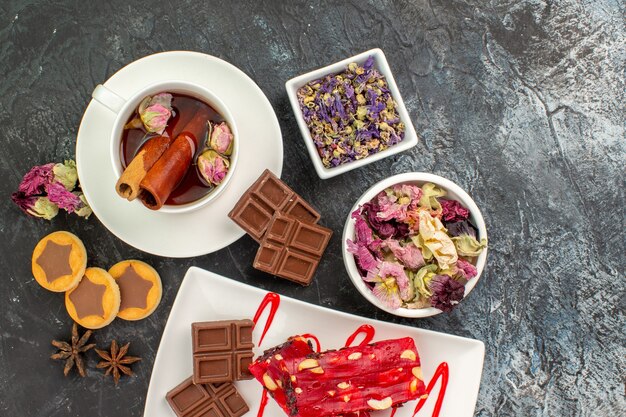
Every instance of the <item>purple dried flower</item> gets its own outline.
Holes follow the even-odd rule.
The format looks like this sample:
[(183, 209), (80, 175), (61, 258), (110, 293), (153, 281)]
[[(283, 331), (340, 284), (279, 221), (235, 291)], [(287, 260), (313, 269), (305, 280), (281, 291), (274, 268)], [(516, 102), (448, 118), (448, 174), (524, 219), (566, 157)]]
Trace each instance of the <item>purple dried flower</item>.
[(458, 236), (465, 235), (469, 235), (475, 238), (477, 237), (477, 228), (468, 220), (463, 220), (456, 222), (445, 222), (443, 223), (447, 230), (449, 235), (453, 237)]
[(59, 208), (64, 209), (70, 213), (80, 211), (79, 215), (87, 217), (91, 210), (79, 191), (72, 192), (77, 186), (76, 163), (72, 160), (67, 160), (62, 163), (51, 163), (34, 167), (26, 174), (18, 187), (18, 191), (12, 194), (11, 199), (23, 211), (29, 215), (50, 220), (58, 214)]
[(15, 192), (11, 197), (14, 202), (27, 214), (31, 216), (43, 218), (49, 220), (56, 216), (58, 213), (59, 208), (46, 197), (40, 196), (26, 196), (20, 192)]
[(54, 178), (54, 174), (53, 169), (55, 165), (53, 162), (45, 165), (35, 166), (26, 174), (24, 176), (18, 187), (18, 192), (20, 192), (27, 196), (31, 196), (43, 193), (46, 185), (50, 183)]
[(11, 197), (12, 201), (22, 210), (26, 213), (28, 213), (28, 210), (33, 206), (35, 202), (38, 197), (33, 196), (29, 196), (22, 192), (19, 191), (12, 194)]
[(311, 81), (298, 90), (297, 95), (304, 119), (308, 126), (314, 143), (325, 167), (332, 167), (363, 158), (383, 150), (403, 139), (405, 128), (398, 115), (397, 106), (388, 89), (386, 79), (374, 67), (374, 57), (370, 56), (362, 67), (353, 62), (344, 72), (337, 74), (330, 74), (318, 80)]
[(363, 205), (363, 216), (367, 219), (368, 223), (374, 232), (382, 239), (387, 239), (393, 237), (397, 239), (407, 237), (409, 233), (409, 225), (404, 223), (393, 221), (383, 221), (378, 215), (380, 208), (375, 202), (368, 202)]
[(66, 210), (69, 214), (81, 207), (82, 203), (79, 197), (73, 193), (67, 190), (61, 183), (54, 182), (46, 185), (46, 190), (49, 200), (60, 208)]
[(435, 275), (429, 283), (429, 287), (432, 292), (431, 302), (432, 306), (445, 312), (449, 312), (464, 298), (465, 286), (446, 275)]
[(403, 239), (408, 237), (410, 232), (410, 228), (409, 224), (401, 222), (395, 222), (395, 230), (396, 230), (393, 236), (396, 239)]

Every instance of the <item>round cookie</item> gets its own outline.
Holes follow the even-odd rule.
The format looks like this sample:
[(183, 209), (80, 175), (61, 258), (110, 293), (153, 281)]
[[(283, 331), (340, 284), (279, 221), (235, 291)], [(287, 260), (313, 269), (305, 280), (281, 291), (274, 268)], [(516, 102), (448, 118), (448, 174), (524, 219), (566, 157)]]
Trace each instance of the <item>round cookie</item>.
[(118, 317), (125, 320), (140, 320), (152, 314), (160, 302), (162, 294), (162, 285), (160, 277), (157, 271), (152, 267), (144, 262), (136, 260), (125, 260), (113, 265), (109, 270), (110, 275), (115, 279), (120, 289), (121, 297), (121, 303)]
[(73, 320), (82, 326), (89, 329), (99, 329), (111, 323), (118, 314), (120, 303), (120, 291), (118, 286), (115, 281), (107, 271), (101, 268), (91, 267), (86, 269), (84, 275), (77, 286), (65, 294), (65, 303), (67, 311)]
[(35, 247), (32, 256), (31, 263), (33, 276), (41, 286), (51, 291), (58, 292), (63, 292), (74, 288), (78, 283), (84, 274), (87, 262), (87, 257), (86, 250), (81, 240), (73, 234), (65, 231), (58, 231), (50, 234), (41, 239)]

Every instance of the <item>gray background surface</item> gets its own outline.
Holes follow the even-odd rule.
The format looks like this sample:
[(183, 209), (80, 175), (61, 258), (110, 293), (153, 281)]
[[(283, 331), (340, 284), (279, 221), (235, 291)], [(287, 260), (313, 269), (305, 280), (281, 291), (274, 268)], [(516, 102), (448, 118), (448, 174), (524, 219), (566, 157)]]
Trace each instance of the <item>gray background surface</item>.
[[(618, 0), (504, 1), (417, 0), (413, 1), (219, 1), (5, 1), (0, 1), (0, 126), (1, 150), (0, 249), (0, 416), (141, 416), (154, 357), (177, 289), (188, 266), (195, 265), (265, 289), (351, 313), (484, 340), (486, 357), (476, 416), (618, 416), (625, 411), (624, 196), (624, 70), (625, 54), (624, 3)], [(114, 237), (93, 217), (87, 221), (62, 214), (50, 222), (25, 217), (8, 198), (30, 166), (73, 157), (76, 132), (93, 87), (127, 64), (150, 53), (175, 49), (201, 51), (228, 60), (253, 78), (267, 95), (278, 116), (284, 138), (284, 179), (323, 213), (323, 223), (336, 232), (314, 282), (308, 289), (267, 276), (251, 268), (256, 245), (248, 236), (215, 254), (182, 260), (153, 257), (136, 250)], [(385, 314), (364, 301), (349, 281), (342, 264), (340, 234), (350, 207), (367, 187), (390, 175), (410, 171), (432, 172), (453, 180), (471, 194), (486, 218), (491, 246), (486, 271), (474, 292), (451, 314), (423, 320), (404, 320)], [(422, 141), (410, 151), (324, 182), (315, 176), (282, 86), (289, 78), (373, 47), (383, 48)], [(30, 254), (39, 237), (62, 228), (82, 237), (93, 265), (107, 267), (124, 258), (139, 258), (152, 263), (162, 275), (165, 292), (160, 308), (149, 318), (136, 324), (119, 320), (94, 335), (101, 348), (113, 338), (131, 342), (131, 353), (143, 357), (133, 378), (123, 379), (117, 388), (94, 367), (97, 355), (90, 353), (87, 378), (62, 376), (62, 364), (50, 360), (52, 338), (67, 338), (72, 327), (61, 296), (41, 289), (30, 274)]]

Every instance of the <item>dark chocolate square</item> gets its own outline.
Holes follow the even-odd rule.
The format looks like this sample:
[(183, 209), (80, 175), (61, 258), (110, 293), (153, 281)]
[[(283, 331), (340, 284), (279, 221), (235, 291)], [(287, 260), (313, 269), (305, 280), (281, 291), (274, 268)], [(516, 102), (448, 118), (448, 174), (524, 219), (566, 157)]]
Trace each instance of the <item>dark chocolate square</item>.
[(234, 210), (229, 214), (230, 218), (249, 234), (249, 235), (258, 240), (262, 237), (271, 219), (273, 212), (268, 210), (256, 201), (252, 199), (247, 199), (240, 205), (236, 206)]
[(220, 396), (219, 400), (224, 409), (228, 411), (230, 416), (239, 417), (244, 415), (248, 410), (248, 406), (238, 392), (234, 388)]
[(262, 271), (274, 274), (279, 263), (283, 252), (284, 247), (274, 245), (268, 242), (263, 242), (260, 247), (258, 251), (253, 264), (254, 268), (258, 269)]
[(218, 406), (217, 403), (210, 403), (205, 407), (204, 407), (190, 417), (228, 417), (228, 415), (223, 413)]
[(252, 358), (253, 352), (252, 331), (254, 324), (251, 320), (230, 320), (223, 321), (192, 323), (193, 365), (193, 383), (198, 384), (214, 384), (252, 378), (248, 370), (241, 367), (245, 358)]
[(194, 353), (220, 351), (228, 350), (232, 349), (232, 343), (231, 326), (225, 326), (219, 323), (213, 325), (207, 324), (203, 326), (197, 326), (193, 327), (194, 331), (194, 337), (198, 344), (194, 343)]
[(167, 399), (171, 407), (178, 416), (184, 415), (196, 407), (196, 405), (211, 398), (210, 397), (209, 393), (201, 386), (193, 384), (191, 378), (189, 378), (167, 394)]
[(190, 377), (169, 392), (166, 396), (167, 401), (172, 409), (178, 417), (241, 417), (249, 411), (249, 408), (232, 383), (214, 384), (200, 384), (194, 385)]
[(233, 356), (230, 352), (226, 354), (216, 354), (199, 355), (197, 353), (194, 357), (194, 383), (209, 383), (235, 380), (232, 373), (233, 367)]
[(276, 274), (280, 276), (304, 285), (309, 285), (319, 262), (319, 259), (309, 255), (293, 251), (292, 251), (287, 248), (281, 263), (278, 268)]
[(290, 241), (289, 246), (296, 248), (317, 256), (321, 256), (326, 248), (330, 239), (332, 232), (328, 229), (326, 229), (318, 225), (313, 225), (302, 223), (298, 223)]
[(299, 220), (306, 223), (317, 223), (321, 217), (319, 213), (312, 207), (302, 198), (300, 196), (296, 196), (293, 200), (288, 206), (285, 210), (286, 214), (290, 215)]
[(277, 211), (272, 219), (255, 258), (253, 266), (257, 269), (305, 285), (309, 285), (316, 269), (332, 235), (332, 231), (317, 224), (304, 222), (291, 216)]
[(277, 213), (268, 227), (266, 234), (266, 239), (273, 241), (280, 244), (287, 245), (295, 224), (295, 220), (289, 217)]
[(304, 222), (316, 223), (321, 215), (288, 186), (269, 170), (265, 170), (261, 175), (245, 192), (228, 215), (233, 221), (243, 229), (254, 239), (260, 242), (266, 232), (268, 223), (273, 215), (279, 212), (287, 213)]
[(256, 196), (270, 206), (273, 210), (279, 210), (285, 207), (294, 193), (289, 187), (278, 178), (272, 174), (271, 175), (267, 175), (265, 179), (261, 181), (260, 185), (256, 191), (254, 192)]

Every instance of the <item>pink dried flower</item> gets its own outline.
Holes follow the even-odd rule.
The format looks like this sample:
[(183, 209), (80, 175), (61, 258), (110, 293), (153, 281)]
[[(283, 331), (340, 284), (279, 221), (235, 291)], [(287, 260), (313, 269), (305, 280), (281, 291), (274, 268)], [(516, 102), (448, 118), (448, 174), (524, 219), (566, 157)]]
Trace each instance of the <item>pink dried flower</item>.
[(397, 283), (393, 278), (389, 278), (375, 283), (372, 289), (373, 294), (386, 306), (392, 309), (399, 309), (402, 305), (402, 301), (399, 295)]
[(406, 219), (408, 209), (416, 208), (422, 194), (422, 190), (417, 186), (406, 184), (398, 184), (385, 190), (378, 195), (378, 203), (380, 210), (377, 216), (382, 220), (394, 220), (402, 222)]
[(232, 153), (234, 137), (227, 123), (223, 121), (222, 123), (215, 125), (212, 130), (209, 142), (209, 147), (224, 155), (229, 155)]
[(397, 240), (387, 239), (389, 240), (384, 241), (384, 245), (389, 249), (398, 260), (404, 264), (404, 266), (410, 269), (420, 269), (425, 263), (420, 249), (410, 242), (405, 246), (401, 246)]
[(459, 258), (456, 264), (457, 269), (457, 273), (463, 278), (467, 280), (471, 279), (477, 275), (477, 270), (475, 266), (469, 262), (461, 258)]
[(355, 220), (355, 237), (357, 242), (367, 246), (369, 246), (374, 240), (373, 234), (371, 229), (365, 220), (361, 216)]
[(51, 182), (54, 178), (53, 168), (55, 164), (53, 163), (43, 165), (35, 166), (26, 174), (24, 176), (18, 187), (18, 192), (22, 193), (27, 196), (31, 196), (43, 193), (45, 186)]
[(227, 158), (220, 155), (215, 150), (207, 150), (200, 155), (197, 162), (199, 171), (206, 181), (216, 186), (222, 183), (229, 170), (229, 162)]
[(173, 97), (170, 93), (160, 93), (154, 96), (149, 96), (143, 99), (139, 105), (137, 110), (138, 116), (125, 125), (125, 129), (134, 128), (139, 128), (143, 125), (147, 132), (156, 133), (161, 135), (164, 131), (170, 118), (173, 114), (173, 110), (171, 104)]
[(442, 208), (442, 220), (448, 222), (455, 222), (465, 220), (467, 220), (469, 216), (469, 210), (461, 205), (458, 200), (451, 200), (442, 198), (438, 198)]
[(377, 268), (379, 262), (374, 256), (368, 249), (367, 247), (361, 244), (354, 242), (348, 238), (347, 243), (348, 252), (354, 255), (358, 265), (363, 271), (371, 271)]
[(367, 276), (362, 278), (367, 282), (374, 283), (373, 293), (387, 306), (391, 308), (400, 308), (402, 304), (402, 299), (408, 299), (410, 295), (410, 287), (409, 280), (401, 265), (389, 262), (382, 262), (377, 269), (368, 272)]
[(147, 131), (162, 134), (166, 127), (168, 121), (171, 116), (171, 111), (159, 104), (155, 104), (147, 108), (145, 112), (141, 114), (141, 119)]

